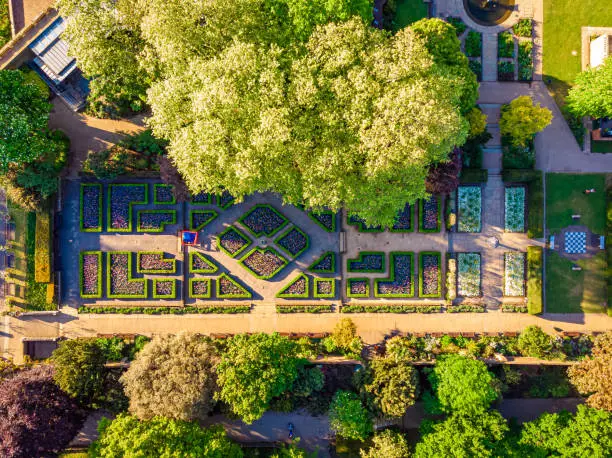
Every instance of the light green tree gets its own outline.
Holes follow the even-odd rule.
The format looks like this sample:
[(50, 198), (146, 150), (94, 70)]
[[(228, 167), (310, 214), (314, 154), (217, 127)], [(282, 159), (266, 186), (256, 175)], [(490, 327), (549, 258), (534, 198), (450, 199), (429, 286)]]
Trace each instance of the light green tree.
[(513, 146), (524, 147), (531, 141), (535, 135), (549, 125), (552, 120), (552, 113), (548, 108), (542, 107), (538, 104), (534, 104), (532, 99), (528, 96), (519, 96), (507, 105), (502, 106), (499, 125), (502, 136), (507, 137)]
[(361, 458), (408, 458), (411, 456), (408, 444), (406, 438), (402, 433), (390, 430), (385, 430), (375, 435), (372, 439), (372, 445), (366, 449), (359, 450)]
[(373, 428), (372, 421), (368, 412), (362, 404), (358, 396), (353, 392), (338, 390), (335, 395), (330, 406), (329, 412), (330, 428), (338, 435), (347, 439), (364, 440), (373, 433)]
[(538, 326), (532, 325), (524, 329), (519, 335), (517, 346), (521, 353), (525, 356), (540, 358), (544, 358), (552, 352), (553, 344), (553, 340), (551, 336), (546, 333)]
[(576, 76), (575, 82), (574, 86), (570, 89), (566, 100), (568, 108), (576, 116), (590, 116), (595, 118), (612, 117), (612, 57), (608, 57), (601, 66), (594, 68), (590, 68)]

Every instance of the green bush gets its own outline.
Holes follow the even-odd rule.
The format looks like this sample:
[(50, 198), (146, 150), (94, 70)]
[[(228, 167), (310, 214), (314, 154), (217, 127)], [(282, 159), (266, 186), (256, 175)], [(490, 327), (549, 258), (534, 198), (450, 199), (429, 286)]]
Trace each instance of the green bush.
[(542, 171), (534, 170), (507, 169), (502, 171), (502, 178), (504, 182), (511, 183), (524, 183), (528, 185), (527, 200), (528, 207), (527, 230), (527, 234), (529, 238), (539, 238), (543, 237), (543, 210), (544, 200), (543, 177)]
[(518, 23), (513, 26), (513, 31), (516, 36), (521, 37), (525, 37), (532, 38), (532, 29), (533, 27), (531, 18), (522, 18)]
[(158, 307), (142, 306), (120, 307), (105, 306), (99, 307), (91, 307), (83, 306), (78, 309), (78, 314), (146, 314), (150, 315), (173, 314), (179, 315), (188, 314), (203, 314), (214, 313), (225, 314), (250, 313), (250, 305), (225, 305), (223, 306), (210, 306), (196, 307), (192, 306), (178, 307)]
[(49, 212), (42, 211), (36, 214), (35, 248), (35, 282), (46, 283), (51, 282), (51, 262), (50, 247), (51, 229)]
[(0, 47), (4, 46), (11, 38), (11, 26), (10, 22), (8, 4), (8, 0), (0, 0)]
[(126, 166), (128, 154), (123, 148), (117, 147), (113, 147), (109, 149), (101, 151), (88, 151), (86, 159), (83, 164), (83, 170), (88, 173), (91, 173), (98, 178), (101, 179), (113, 180), (118, 176), (126, 173)]
[(498, 34), (498, 58), (514, 58), (514, 40), (511, 32), (503, 32)]
[(466, 38), (465, 43), (465, 52), (468, 57), (480, 57), (482, 52), (482, 33), (470, 30)]
[(468, 65), (469, 65), (470, 70), (476, 75), (478, 81), (482, 81), (482, 65), (480, 61), (478, 60), (470, 60)]
[(607, 212), (606, 235), (606, 250), (608, 266), (607, 274), (608, 288), (608, 304), (607, 311), (608, 315), (612, 316), (612, 188), (607, 193)]
[(511, 144), (508, 138), (502, 137), (503, 158), (502, 165), (504, 169), (533, 169), (535, 165), (535, 149), (533, 140), (529, 141), (526, 146), (519, 146)]
[(539, 358), (545, 358), (550, 354), (553, 348), (553, 341), (551, 336), (546, 333), (538, 326), (533, 325), (526, 328), (520, 333), (518, 340), (518, 348), (522, 355), (525, 356)]
[(460, 177), (460, 183), (486, 183), (488, 180), (488, 170), (484, 169), (474, 169), (468, 168), (470, 169), (462, 169)]
[(447, 17), (447, 22), (451, 24), (456, 30), (457, 36), (458, 36), (462, 35), (465, 31), (467, 27), (465, 23), (463, 22), (461, 18), (457, 17)]
[[(49, 98), (51, 94), (49, 87), (36, 72), (27, 66), (20, 67), (20, 71), (24, 74), (24, 80), (26, 84), (33, 84), (38, 86), (42, 93), (46, 95), (46, 98)], [(2, 12), (3, 4), (6, 4), (6, 0), (0, 0), (0, 46), (1, 48), (2, 32)], [(10, 28), (9, 33), (10, 35)]]
[(168, 142), (165, 140), (154, 137), (151, 129), (148, 129), (141, 132), (128, 135), (121, 140), (120, 145), (128, 149), (147, 155), (160, 155), (165, 153)]
[(327, 313), (331, 312), (331, 305), (276, 305), (276, 311), (279, 313)]
[(518, 60), (519, 70), (519, 80), (524, 81), (528, 81), (532, 80), (533, 74), (533, 60), (532, 56), (533, 44), (531, 41), (520, 41), (519, 44)]
[(486, 307), (483, 305), (478, 305), (467, 304), (463, 305), (448, 306), (447, 310), (448, 313), (482, 313), (486, 312)]
[(387, 304), (383, 305), (343, 305), (341, 308), (341, 313), (437, 313), (442, 312), (442, 307), (440, 306), (405, 305), (401, 304)]
[(529, 246), (527, 249), (527, 290), (528, 312), (533, 315), (541, 314), (543, 310), (542, 286), (543, 252), (541, 247), (533, 246)]
[(503, 81), (514, 81), (514, 63), (506, 61), (499, 61), (498, 64), (498, 80)]

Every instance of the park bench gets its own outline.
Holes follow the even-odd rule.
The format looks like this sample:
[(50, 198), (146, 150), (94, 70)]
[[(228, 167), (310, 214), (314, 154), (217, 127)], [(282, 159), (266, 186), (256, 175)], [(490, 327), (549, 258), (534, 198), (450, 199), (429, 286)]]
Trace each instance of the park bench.
[(579, 214), (575, 214), (571, 216), (573, 220), (576, 220), (581, 218), (581, 215)]
[(582, 271), (582, 267), (581, 267), (577, 265), (573, 265), (572, 267), (572, 271)]
[(555, 248), (555, 236), (553, 235), (551, 235), (549, 245), (550, 245), (550, 249), (554, 250)]
[(605, 236), (600, 236), (599, 241), (599, 246), (600, 250), (604, 250), (605, 248)]

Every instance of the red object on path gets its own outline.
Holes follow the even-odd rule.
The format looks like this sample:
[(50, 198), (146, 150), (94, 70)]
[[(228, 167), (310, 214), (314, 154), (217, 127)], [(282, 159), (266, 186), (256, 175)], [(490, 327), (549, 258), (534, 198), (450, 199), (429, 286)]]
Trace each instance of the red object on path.
[(193, 246), (197, 244), (198, 237), (198, 233), (194, 231), (189, 231), (183, 230), (185, 231), (181, 231), (181, 241), (183, 245), (189, 246)]

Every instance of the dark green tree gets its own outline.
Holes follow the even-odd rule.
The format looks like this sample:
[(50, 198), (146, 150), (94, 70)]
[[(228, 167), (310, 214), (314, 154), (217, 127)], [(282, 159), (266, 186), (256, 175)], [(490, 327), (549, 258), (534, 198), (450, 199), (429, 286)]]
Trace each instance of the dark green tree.
[(348, 391), (338, 390), (335, 395), (330, 406), (329, 412), (330, 426), (333, 431), (338, 435), (347, 439), (364, 440), (373, 433), (373, 427), (370, 415), (356, 394)]

